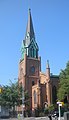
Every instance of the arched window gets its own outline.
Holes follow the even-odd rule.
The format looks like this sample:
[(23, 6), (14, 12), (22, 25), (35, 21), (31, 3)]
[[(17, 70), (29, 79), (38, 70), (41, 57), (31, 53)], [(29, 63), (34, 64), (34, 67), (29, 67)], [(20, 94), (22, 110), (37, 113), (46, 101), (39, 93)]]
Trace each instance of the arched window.
[(32, 46), (29, 51), (30, 56), (29, 54), (30, 57), (34, 57), (35, 56), (35, 52), (33, 46)]
[(31, 70), (30, 68), (32, 74), (36, 73), (35, 72), (35, 67), (33, 66), (31, 66)]
[(37, 95), (36, 97), (36, 91), (34, 89), (34, 104), (36, 104), (36, 99)]
[(38, 50), (36, 50), (36, 58), (38, 58)]
[(32, 57), (34, 57), (34, 48), (32, 48)]
[(20, 68), (20, 78), (24, 77), (23, 76), (23, 68)]
[(32, 80), (32, 87), (34, 84), (34, 80)]
[(56, 103), (57, 97), (57, 91), (56, 86), (53, 86), (52, 91), (52, 100), (53, 104)]
[(30, 55), (32, 58), (32, 48), (30, 48)]

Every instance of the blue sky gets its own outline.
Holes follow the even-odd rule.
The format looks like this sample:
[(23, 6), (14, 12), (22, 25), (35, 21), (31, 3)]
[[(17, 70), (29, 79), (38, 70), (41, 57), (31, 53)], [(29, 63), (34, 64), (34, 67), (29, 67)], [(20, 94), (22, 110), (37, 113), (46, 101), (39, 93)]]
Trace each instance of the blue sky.
[(28, 8), (31, 8), (31, 11), (33, 23), (35, 34), (36, 40), (38, 44), (39, 48), (39, 56), (41, 56), (42, 66), (42, 71), (45, 72), (46, 70), (46, 61), (49, 60), (50, 65), (51, 73), (55, 74), (59, 74), (61, 69), (64, 69), (68, 60), (69, 60), (69, 0), (0, 0), (0, 84), (2, 85), (9, 84), (9, 79), (13, 81), (13, 83), (18, 76), (18, 72), (19, 62), (21, 55), (20, 51), (21, 43), (25, 36), (27, 22), (28, 16)]

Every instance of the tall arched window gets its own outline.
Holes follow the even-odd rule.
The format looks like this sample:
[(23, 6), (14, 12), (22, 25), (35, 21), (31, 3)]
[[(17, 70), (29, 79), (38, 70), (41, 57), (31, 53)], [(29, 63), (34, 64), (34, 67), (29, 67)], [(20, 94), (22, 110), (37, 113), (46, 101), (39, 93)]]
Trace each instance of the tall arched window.
[(37, 101), (36, 100), (37, 96), (36, 95), (36, 91), (34, 89), (34, 103), (35, 105)]
[(32, 54), (33, 56), (31, 57), (34, 57), (34, 47), (32, 50)]
[(38, 50), (36, 50), (36, 58), (38, 58)]
[(34, 57), (34, 50), (33, 45), (30, 49), (30, 57)]
[(32, 80), (32, 87), (34, 84), (34, 80)]
[(52, 100), (53, 104), (56, 103), (57, 97), (57, 91), (56, 86), (53, 86), (52, 91)]
[(32, 58), (32, 48), (30, 48), (30, 55)]

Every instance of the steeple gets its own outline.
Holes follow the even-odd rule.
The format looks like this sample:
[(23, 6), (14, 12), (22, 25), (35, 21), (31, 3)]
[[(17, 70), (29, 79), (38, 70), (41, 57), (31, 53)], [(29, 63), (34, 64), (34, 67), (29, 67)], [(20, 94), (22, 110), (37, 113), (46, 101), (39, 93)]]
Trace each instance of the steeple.
[(28, 14), (28, 19), (26, 31), (25, 40), (26, 38), (27, 40), (28, 36), (31, 42), (32, 38), (36, 38), (35, 37), (33, 26), (31, 14), (31, 9), (29, 9)]
[(31, 14), (31, 10), (29, 9), (28, 15), (28, 19), (26, 31), (25, 38), (26, 39), (22, 40), (21, 53), (21, 60), (24, 59), (24, 54), (26, 53), (28, 57), (37, 58), (38, 58), (38, 51), (39, 49), (37, 44), (35, 40), (35, 36), (33, 26)]

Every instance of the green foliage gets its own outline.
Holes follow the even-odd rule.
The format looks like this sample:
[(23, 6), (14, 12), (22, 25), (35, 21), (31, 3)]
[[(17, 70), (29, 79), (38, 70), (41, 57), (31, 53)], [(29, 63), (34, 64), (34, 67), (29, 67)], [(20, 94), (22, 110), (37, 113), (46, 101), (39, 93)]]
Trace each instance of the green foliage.
[(52, 103), (48, 108), (49, 113), (53, 111), (54, 109), (54, 105)]
[(0, 97), (0, 105), (7, 106), (15, 106), (15, 103), (18, 104), (18, 100), (19, 96), (18, 91), (18, 83), (15, 83), (15, 84), (11, 82), (11, 83), (8, 87), (8, 85), (2, 87), (2, 89), (3, 89), (1, 94)]
[[(13, 107), (11, 106), (15, 107), (13, 106), (18, 105), (22, 104), (22, 102), (20, 102), (20, 98), (22, 98), (22, 86), (19, 86), (18, 83), (19, 82), (13, 83), (10, 81), (10, 85), (3, 86), (2, 89), (3, 89), (1, 94), (0, 95), (0, 105), (4, 106)], [(26, 100), (30, 99), (29, 98), (29, 96), (27, 91), (24, 91), (25, 98), (25, 102)], [(26, 101), (25, 103), (26, 106), (28, 106), (29, 102), (26, 103)]]
[(48, 108), (44, 108), (44, 114), (47, 115), (48, 115), (49, 112)]
[(66, 68), (63, 70), (61, 70), (60, 75), (60, 79), (59, 88), (57, 96), (58, 96), (58, 100), (60, 100), (60, 101), (64, 99), (65, 99), (66, 96), (69, 96), (69, 60), (67, 64), (66, 63)]
[(49, 107), (45, 108), (44, 109), (44, 114), (47, 115), (50, 113), (52, 113), (54, 111), (55, 107), (52, 103)]
[(46, 115), (42, 112), (40, 112), (39, 115), (39, 117), (44, 117)]
[(25, 107), (27, 107), (27, 109), (30, 105), (30, 102), (29, 97), (30, 99), (28, 92), (29, 91), (25, 91), (24, 93), (25, 95), (25, 100), (24, 104), (25, 102)]
[(39, 117), (39, 114), (42, 113), (42, 109), (38, 104), (38, 106), (35, 110), (35, 116), (38, 117)]

